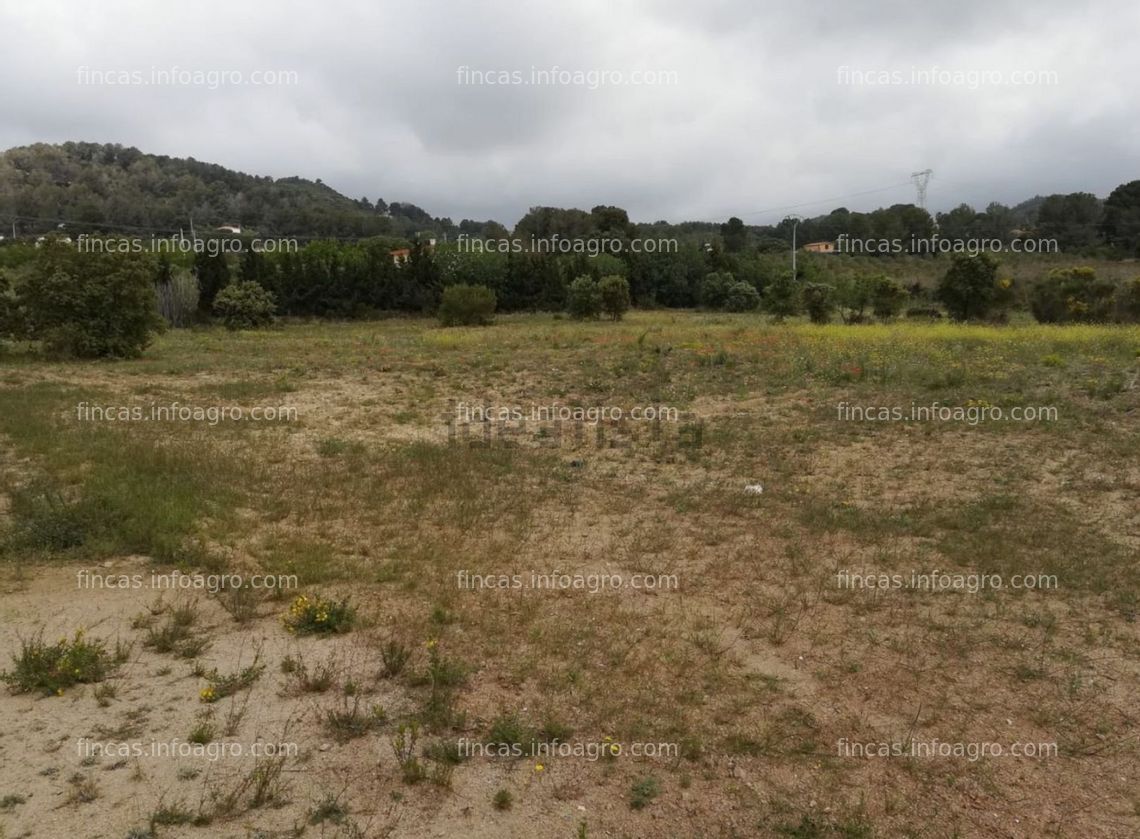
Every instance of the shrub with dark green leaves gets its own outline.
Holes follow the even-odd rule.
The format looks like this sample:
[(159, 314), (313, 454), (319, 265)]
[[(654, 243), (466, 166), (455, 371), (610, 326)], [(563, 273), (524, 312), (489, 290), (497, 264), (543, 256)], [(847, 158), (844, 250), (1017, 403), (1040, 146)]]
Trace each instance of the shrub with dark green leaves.
[(456, 326), (488, 325), (492, 322), (497, 303), (495, 292), (483, 285), (456, 284), (447, 287), (443, 290), (438, 315), (441, 325), (447, 327)]
[(998, 292), (997, 281), (998, 262), (989, 254), (984, 253), (973, 256), (954, 254), (951, 266), (939, 283), (936, 295), (946, 307), (951, 318), (962, 321), (985, 318), (993, 305)]
[(570, 284), (567, 295), (567, 304), (570, 315), (577, 319), (586, 319), (598, 317), (602, 310), (603, 299), (598, 283), (590, 275), (581, 275)]
[(1113, 318), (1115, 304), (1113, 283), (1097, 279), (1094, 268), (1089, 267), (1055, 268), (1033, 287), (1030, 297), (1030, 308), (1035, 318), (1042, 323), (1095, 322), (1107, 322)]
[(158, 314), (153, 281), (154, 269), (148, 257), (139, 254), (115, 252), (81, 252), (68, 243), (48, 240), (37, 254), (27, 278), (20, 288), (19, 301), (24, 310), (28, 337), (40, 341), (50, 352), (77, 357), (138, 357), (154, 335), (165, 326)]
[(10, 283), (5, 272), (0, 269), (0, 340), (11, 337), (16, 331), (15, 319), (16, 315), (16, 307), (10, 293)]
[(765, 287), (763, 298), (764, 308), (773, 315), (776, 321), (781, 321), (786, 317), (792, 316), (798, 313), (800, 309), (800, 303), (801, 287), (788, 275), (782, 274)]
[(199, 309), (204, 316), (208, 316), (212, 309), (220, 292), (229, 285), (231, 277), (227, 256), (223, 253), (211, 253), (205, 249), (196, 253), (193, 268), (193, 273), (197, 281), (199, 292)]
[(730, 312), (742, 312), (753, 311), (759, 307), (761, 299), (760, 295), (754, 286), (747, 282), (739, 281), (731, 284), (728, 289), (723, 304), (724, 309)]
[(837, 279), (835, 287), (835, 299), (841, 319), (847, 324), (859, 324), (866, 321), (866, 308), (872, 304), (874, 288), (881, 279), (886, 279), (885, 275), (846, 274)]
[(721, 309), (726, 308), (726, 302), (730, 289), (736, 280), (730, 272), (724, 272), (713, 272), (706, 275), (702, 280), (699, 291), (700, 302), (702, 306), (712, 309)]
[(870, 294), (872, 309), (876, 317), (882, 320), (892, 319), (899, 314), (909, 298), (909, 292), (897, 281), (882, 274), (871, 279)]
[(1121, 286), (1116, 295), (1116, 321), (1121, 322), (1140, 323), (1140, 278), (1134, 278)]
[(276, 305), (273, 295), (253, 281), (242, 281), (225, 287), (218, 292), (213, 304), (213, 310), (229, 330), (252, 329), (267, 326), (273, 322)]
[(803, 285), (802, 296), (802, 302), (811, 322), (819, 324), (829, 323), (835, 307), (834, 287), (820, 283), (807, 283)]
[(602, 303), (602, 311), (615, 321), (619, 321), (630, 306), (630, 287), (628, 281), (620, 275), (609, 275), (601, 278), (598, 285)]

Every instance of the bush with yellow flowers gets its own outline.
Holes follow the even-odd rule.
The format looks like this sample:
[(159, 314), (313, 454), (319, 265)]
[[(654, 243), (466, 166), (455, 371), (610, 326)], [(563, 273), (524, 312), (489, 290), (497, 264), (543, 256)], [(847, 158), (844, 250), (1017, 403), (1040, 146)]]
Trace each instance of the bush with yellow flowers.
[(345, 633), (351, 630), (355, 624), (356, 612), (346, 599), (335, 601), (319, 596), (309, 597), (301, 594), (293, 602), (283, 620), (286, 630), (296, 634), (320, 634)]
[(21, 651), (13, 656), (14, 669), (0, 673), (0, 677), (14, 692), (21, 693), (39, 690), (46, 695), (61, 695), (65, 689), (74, 685), (103, 681), (114, 667), (114, 660), (101, 640), (86, 640), (83, 630), (79, 629), (72, 639), (62, 638), (54, 645), (43, 642), (42, 634), (21, 641)]

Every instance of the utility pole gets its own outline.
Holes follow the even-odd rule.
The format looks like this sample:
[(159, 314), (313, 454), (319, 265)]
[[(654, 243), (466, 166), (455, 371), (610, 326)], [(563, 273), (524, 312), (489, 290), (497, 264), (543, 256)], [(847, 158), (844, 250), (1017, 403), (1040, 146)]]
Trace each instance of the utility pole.
[(792, 278), (793, 282), (797, 279), (796, 262), (796, 235), (798, 224), (803, 217), (793, 213), (785, 218), (793, 220), (791, 257), (792, 267)]

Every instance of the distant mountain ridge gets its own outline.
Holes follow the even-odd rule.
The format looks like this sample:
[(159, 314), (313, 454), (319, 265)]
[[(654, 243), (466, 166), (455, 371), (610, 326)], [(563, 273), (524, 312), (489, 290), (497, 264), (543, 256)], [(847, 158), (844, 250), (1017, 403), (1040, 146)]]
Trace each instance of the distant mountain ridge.
[[(39, 235), (65, 226), (68, 231), (166, 236), (194, 227), (199, 234), (221, 226), (238, 225), (246, 233), (266, 237), (358, 239), (377, 236), (408, 240), (424, 236), (454, 239), (458, 235), (501, 238), (512, 234), (498, 222), (436, 218), (415, 204), (349, 198), (317, 179), (251, 175), (194, 159), (154, 155), (117, 144), (70, 142), (21, 146), (0, 153), (0, 234)], [(840, 208), (798, 222), (800, 242), (834, 240), (841, 232), (854, 236), (926, 235), (933, 220), (945, 238), (1004, 238), (1034, 232), (1057, 237), (1065, 249), (1094, 246), (1121, 224), (1118, 219), (1105, 228), (1101, 222), (1106, 202), (1088, 193), (1036, 196), (1011, 207), (994, 202), (979, 210), (963, 205), (931, 218), (909, 202), (862, 213)], [(621, 207), (597, 206), (590, 211), (536, 205), (514, 226), (513, 235), (523, 237), (657, 236), (704, 244), (720, 236), (742, 246), (776, 247), (792, 238), (792, 222), (787, 219), (771, 225), (747, 225), (735, 218), (726, 222), (632, 223)], [(1133, 236), (1128, 233), (1126, 248), (1131, 252)]]
[(191, 222), (202, 229), (235, 224), (264, 236), (320, 236), (353, 238), (376, 235), (407, 236), (425, 230), (435, 231), (452, 225), (449, 219), (436, 220), (415, 205), (351, 199), (321, 182), (298, 177), (276, 178), (252, 175), (192, 159), (146, 154), (136, 148), (113, 144), (70, 142), (56, 145), (41, 143), (9, 149), (0, 154), (0, 220), (9, 231), (15, 221), (17, 233), (30, 234), (56, 229), (59, 224), (109, 232), (149, 231), (159, 235), (189, 228)]

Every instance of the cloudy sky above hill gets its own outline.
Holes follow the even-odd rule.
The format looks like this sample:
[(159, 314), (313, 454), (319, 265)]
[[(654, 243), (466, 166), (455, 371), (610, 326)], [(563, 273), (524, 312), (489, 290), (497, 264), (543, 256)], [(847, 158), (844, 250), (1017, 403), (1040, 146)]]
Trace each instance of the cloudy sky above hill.
[[(1012, 204), (1038, 193), (1089, 191), (1104, 196), (1117, 184), (1140, 177), (1140, 50), (1134, 48), (1140, 13), (1136, 0), (1093, 0), (1087, 4), (970, 0), (934, 5), (900, 0), (775, 3), (740, 0), (577, 0), (573, 3), (355, 0), (163, 3), (38, 0), (0, 4), (1, 148), (35, 142), (114, 141), (154, 153), (197, 158), (259, 175), (318, 177), (349, 196), (416, 202), (434, 215), (513, 222), (531, 206), (622, 205), (636, 221), (742, 218), (749, 223), (773, 223), (790, 210), (813, 216), (840, 205), (859, 210), (915, 199), (909, 173), (931, 167), (930, 209), (998, 200)], [(280, 84), (252, 84), (269, 71)]]

